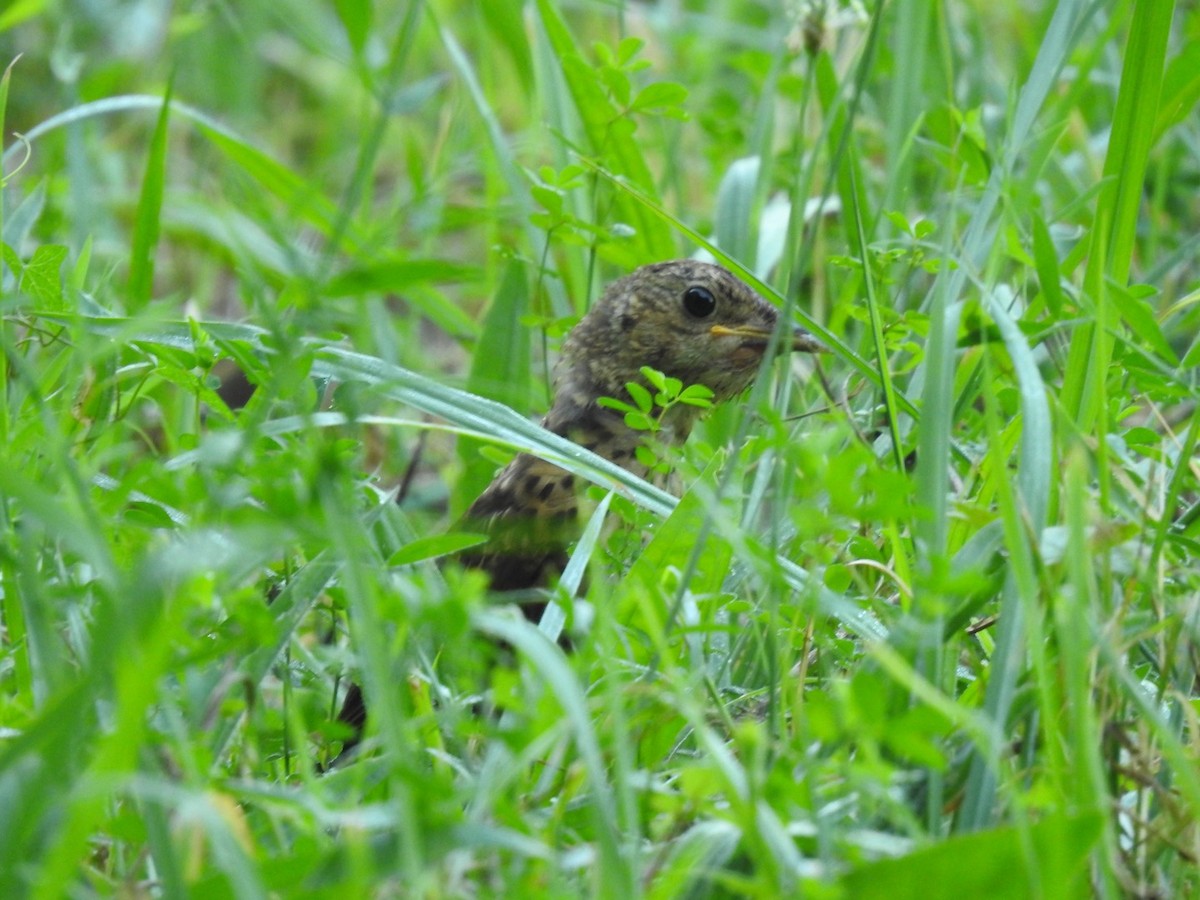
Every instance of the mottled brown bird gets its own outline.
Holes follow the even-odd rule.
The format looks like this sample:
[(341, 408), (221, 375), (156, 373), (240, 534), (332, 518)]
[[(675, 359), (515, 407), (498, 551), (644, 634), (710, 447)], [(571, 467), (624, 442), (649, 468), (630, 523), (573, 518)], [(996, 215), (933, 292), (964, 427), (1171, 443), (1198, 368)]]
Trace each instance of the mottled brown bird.
[[(622, 412), (599, 405), (602, 397), (630, 400), (627, 383), (645, 381), (640, 370), (647, 365), (688, 385), (701, 384), (712, 390), (714, 405), (737, 395), (751, 384), (779, 320), (775, 309), (725, 268), (687, 259), (644, 266), (613, 284), (566, 338), (555, 372), (554, 404), (542, 423), (547, 430), (571, 440), (642, 477), (648, 470), (635, 453), (645, 434), (626, 425)], [(489, 542), (459, 555), (460, 564), (487, 572), (494, 591), (516, 591), (545, 586), (564, 569), (578, 514), (575, 477), (568, 471), (528, 453), (519, 454), (501, 471), (468, 510), (457, 530), (486, 533)], [(678, 444), (686, 440), (702, 408), (680, 404), (669, 408), (656, 435), (664, 444)], [(358, 742), (366, 713), (360, 689), (352, 685), (338, 719), (356, 730), (342, 752)], [(795, 327), (778, 342), (782, 349), (815, 352), (825, 349), (809, 333)], [(545, 604), (524, 604), (522, 608), (531, 619), (539, 617)]]

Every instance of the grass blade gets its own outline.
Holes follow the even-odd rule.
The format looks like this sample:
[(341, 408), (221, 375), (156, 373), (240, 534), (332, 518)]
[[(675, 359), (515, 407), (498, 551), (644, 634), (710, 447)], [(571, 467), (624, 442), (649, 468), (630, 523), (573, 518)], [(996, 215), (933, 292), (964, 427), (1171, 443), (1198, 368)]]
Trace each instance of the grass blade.
[(152, 297), (154, 285), (154, 256), (159, 237), (166, 168), (168, 128), (172, 88), (169, 84), (163, 98), (151, 141), (135, 218), (131, 250), (128, 289), (128, 308), (131, 313), (137, 313), (147, 305)]

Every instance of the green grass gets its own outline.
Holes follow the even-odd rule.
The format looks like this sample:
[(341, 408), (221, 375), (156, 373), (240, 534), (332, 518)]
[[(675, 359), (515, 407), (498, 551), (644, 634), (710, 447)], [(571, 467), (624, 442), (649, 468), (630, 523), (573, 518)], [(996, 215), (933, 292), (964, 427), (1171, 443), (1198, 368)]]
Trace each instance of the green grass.
[[(319, 896), (1200, 897), (1199, 545), (1200, 241), (1200, 10), (1170, 3), (894, 3), (811, 12), (765, 0), (641, 3), (300, 2), (53, 4), (31, 0), (0, 11), (1, 91), (0, 306), (0, 896)], [(826, 341), (833, 353), (774, 365), (742, 401), (713, 412), (675, 461), (679, 499), (536, 427), (557, 342), (607, 282), (638, 265), (706, 249)], [(489, 597), (477, 575), (437, 565), (453, 520), (514, 449), (542, 453), (592, 483), (593, 512), (559, 590), (570, 626), (591, 622), (571, 654)], [(319, 775), (345, 735), (333, 721), (348, 679), (365, 685), (373, 716), (362, 755)], [(230, 408), (218, 391), (232, 361), (258, 389), (244, 408)]]

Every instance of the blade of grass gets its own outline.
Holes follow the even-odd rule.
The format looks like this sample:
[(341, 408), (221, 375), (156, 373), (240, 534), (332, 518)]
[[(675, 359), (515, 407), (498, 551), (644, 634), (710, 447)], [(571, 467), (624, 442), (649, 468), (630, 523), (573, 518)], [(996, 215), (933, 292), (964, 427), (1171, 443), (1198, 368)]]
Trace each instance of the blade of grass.
[(1169, 534), (1176, 525), (1175, 518), (1187, 479), (1190, 474), (1189, 467), (1195, 457), (1197, 444), (1200, 439), (1200, 410), (1193, 413), (1185, 437), (1179, 446), (1167, 493), (1162, 506), (1162, 514), (1155, 528), (1154, 540), (1148, 570), (1161, 579), (1160, 563), (1164, 546)]
[[(1035, 359), (1019, 327), (989, 294), (984, 294), (986, 308), (1001, 332), (1018, 381), (1022, 422), (1016, 492), (1007, 478), (1007, 459), (992, 459), (1009, 563), (999, 614), (1000, 626), (991, 660), (984, 710), (998, 729), (1006, 728), (1019, 683), (1024, 677), (1027, 657), (1032, 657), (1043, 711), (1042, 727), (1048, 729), (1047, 742), (1057, 747), (1057, 714), (1061, 706), (1054, 686), (1058, 683), (1046, 654), (1040, 611), (1035, 546), (1045, 526), (1053, 461), (1053, 434), (1045, 389)], [(994, 823), (999, 812), (996, 801), (996, 774), (998, 762), (979, 755), (972, 762), (959, 824), (961, 830), (976, 830)], [(999, 417), (991, 390), (983, 392), (990, 450), (994, 456), (1005, 445), (999, 436)], [(1048, 772), (1058, 780), (1066, 776), (1066, 765), (1061, 763)], [(989, 384), (994, 376), (985, 376)]]
[[(714, 214), (715, 234), (714, 243), (730, 256), (742, 260), (756, 259), (757, 225), (754, 214), (757, 197), (758, 176), (761, 169), (760, 157), (747, 157), (734, 162), (725, 173), (718, 187)], [(755, 272), (760, 278), (767, 278), (768, 272)]]
[[(921, 578), (936, 579), (948, 552), (947, 542), (950, 526), (950, 478), (955, 399), (955, 370), (960, 304), (951, 302), (951, 282), (939, 278), (935, 283), (929, 303), (929, 329), (923, 366), (921, 417), (916, 437), (915, 501), (923, 511), (914, 525), (912, 566)], [(944, 648), (945, 611), (936, 590), (921, 591), (914, 597), (913, 614), (920, 626), (915, 631), (917, 641), (910, 654), (922, 676), (944, 689), (949, 688), (952, 677), (944, 661), (953, 655), (953, 645)], [(932, 772), (924, 816), (931, 833), (941, 832), (945, 808), (944, 781), (941, 772)], [(882, 335), (876, 323), (878, 314), (872, 305), (872, 330), (881, 371), (886, 373), (887, 358), (883, 351)], [(899, 427), (893, 413), (890, 419), (894, 452), (903, 454), (898, 445)], [(864, 270), (871, 264), (868, 258), (863, 257)], [(897, 471), (904, 471), (902, 460)]]
[[(1155, 127), (1174, 3), (1169, 0), (1138, 0), (1129, 16), (1130, 32), (1124, 55), (1116, 108), (1103, 171), (1106, 184), (1098, 196), (1093, 226), (1089, 235), (1090, 252), (1084, 276), (1084, 292), (1094, 306), (1094, 321), (1087, 321), (1073, 331), (1065, 372), (1061, 402), (1081, 432), (1089, 434), (1095, 425), (1105, 432), (1105, 421), (1096, 422), (1103, 413), (1104, 383), (1109, 375), (1113, 343), (1107, 332), (1109, 312), (1105, 283), (1110, 280), (1121, 286), (1126, 286), (1133, 257), (1147, 160), (1156, 135)], [(1101, 459), (1101, 473), (1106, 469)]]
[[(0, 605), (9, 640), (14, 647), (26, 646), (25, 617), (21, 609), (21, 603), (15, 591), (5, 590)], [(0, 448), (10, 445), (10, 408), (9, 365), (0, 365)], [(28, 653), (14, 653), (11, 658), (17, 691), (21, 696), (33, 697), (33, 678)], [(4, 150), (5, 121), (11, 77), (17, 59), (13, 59), (5, 69), (0, 79), (0, 151)], [(0, 576), (6, 584), (16, 584), (18, 568), (6, 553), (0, 564)], [(9, 177), (4, 170), (4, 165), (0, 161), (0, 236), (4, 235), (5, 188)], [(7, 360), (11, 344), (8, 316), (0, 316), (0, 344)], [(0, 496), (0, 528), (7, 532), (13, 525), (8, 499)], [(0, 286), (7, 266), (0, 258)]]
[[(1095, 700), (1096, 660), (1090, 636), (1103, 632), (1103, 606), (1099, 601), (1093, 549), (1087, 535), (1092, 518), (1087, 507), (1088, 484), (1090, 477), (1088, 460), (1080, 448), (1075, 448), (1066, 460), (1064, 512), (1068, 534), (1067, 565), (1071, 590), (1062, 592), (1054, 604), (1051, 622), (1059, 652), (1058, 672), (1063, 688), (1069, 740), (1061, 745), (1069, 750), (1068, 769), (1063, 773), (1075, 808), (1095, 812), (1104, 824), (1100, 849), (1102, 864), (1095, 867), (1110, 896), (1118, 896), (1120, 891), (1113, 875), (1119, 865), (1117, 822), (1113, 816), (1104, 815), (1118, 800), (1111, 795), (1102, 757), (1104, 743), (1103, 726), (1098, 720)], [(1062, 740), (1062, 735), (1048, 734), (1048, 740)]]
[[(906, 454), (900, 431), (900, 411), (884, 340), (880, 301), (876, 293), (871, 267), (871, 259), (863, 223), (865, 197), (858, 181), (858, 163), (852, 151), (847, 154), (846, 168), (849, 180), (847, 193), (851, 211), (849, 227), (852, 249), (862, 264), (863, 283), (879, 382), (881, 386), (886, 417), (892, 445), (892, 455), (897, 471), (904, 471)], [(936, 429), (938, 422), (928, 423), (926, 429)], [(948, 451), (948, 438), (944, 449)], [(932, 398), (926, 396), (926, 404)]]
[(166, 170), (168, 127), (171, 105), (172, 86), (169, 82), (163, 97), (148, 154), (133, 228), (127, 298), (127, 307), (130, 313), (142, 311), (152, 298), (154, 275), (154, 256), (159, 237)]
[[(911, 138), (913, 127), (929, 109), (934, 98), (932, 91), (926, 92), (923, 80), (944, 77), (948, 84), (952, 79), (949, 62), (939, 58), (941, 46), (930, 38), (935, 19), (945, 14), (943, 8), (924, 0), (901, 0), (890, 8), (895, 27), (891, 39), (891, 48), (894, 55), (894, 76), (890, 79), (888, 100), (885, 109), (888, 168), (886, 191), (879, 208), (883, 210), (893, 209), (902, 200), (906, 187), (910, 185), (913, 163)], [(935, 71), (938, 64), (946, 68), (945, 74)]]
[[(409, 623), (392, 616), (385, 627), (380, 600), (382, 580), (377, 574), (386, 569), (369, 531), (369, 523), (358, 513), (355, 484), (334, 470), (324, 472), (316, 487), (319, 505), (330, 528), (332, 556), (339, 564), (338, 583), (347, 600), (351, 630), (359, 661), (364, 690), (370, 705), (373, 720), (389, 753), (388, 796), (398, 813), (397, 830), (400, 871), (409, 883), (416, 883), (427, 863), (429, 836), (423, 826), (426, 816), (415, 804), (416, 790), (404, 772), (418, 771), (423, 748), (405, 692), (395, 690), (397, 668), (403, 669), (405, 661), (394, 659), (388, 651), (389, 629), (396, 629), (401, 647)], [(372, 512), (381, 512), (384, 504), (378, 504)]]
[(585, 697), (561, 650), (531, 624), (482, 610), (472, 616), (473, 623), (479, 630), (516, 648), (530, 663), (557, 698), (568, 723), (592, 785), (590, 796), (595, 838), (599, 846), (599, 859), (594, 871), (596, 896), (631, 897), (638, 893), (629, 854), (634, 850), (618, 827), (617, 813), (604, 759)]

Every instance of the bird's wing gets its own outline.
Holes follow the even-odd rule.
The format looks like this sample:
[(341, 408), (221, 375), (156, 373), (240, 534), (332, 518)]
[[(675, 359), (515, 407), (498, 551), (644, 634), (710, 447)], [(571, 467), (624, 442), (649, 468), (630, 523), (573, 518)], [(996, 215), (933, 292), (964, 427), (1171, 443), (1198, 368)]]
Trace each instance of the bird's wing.
[(546, 586), (566, 566), (568, 545), (576, 538), (578, 516), (573, 477), (567, 471), (536, 457), (521, 453), (499, 474), (468, 510), (457, 528), (489, 535), (487, 543), (462, 552), (457, 558), (463, 566), (488, 572), (495, 591), (525, 590)]

